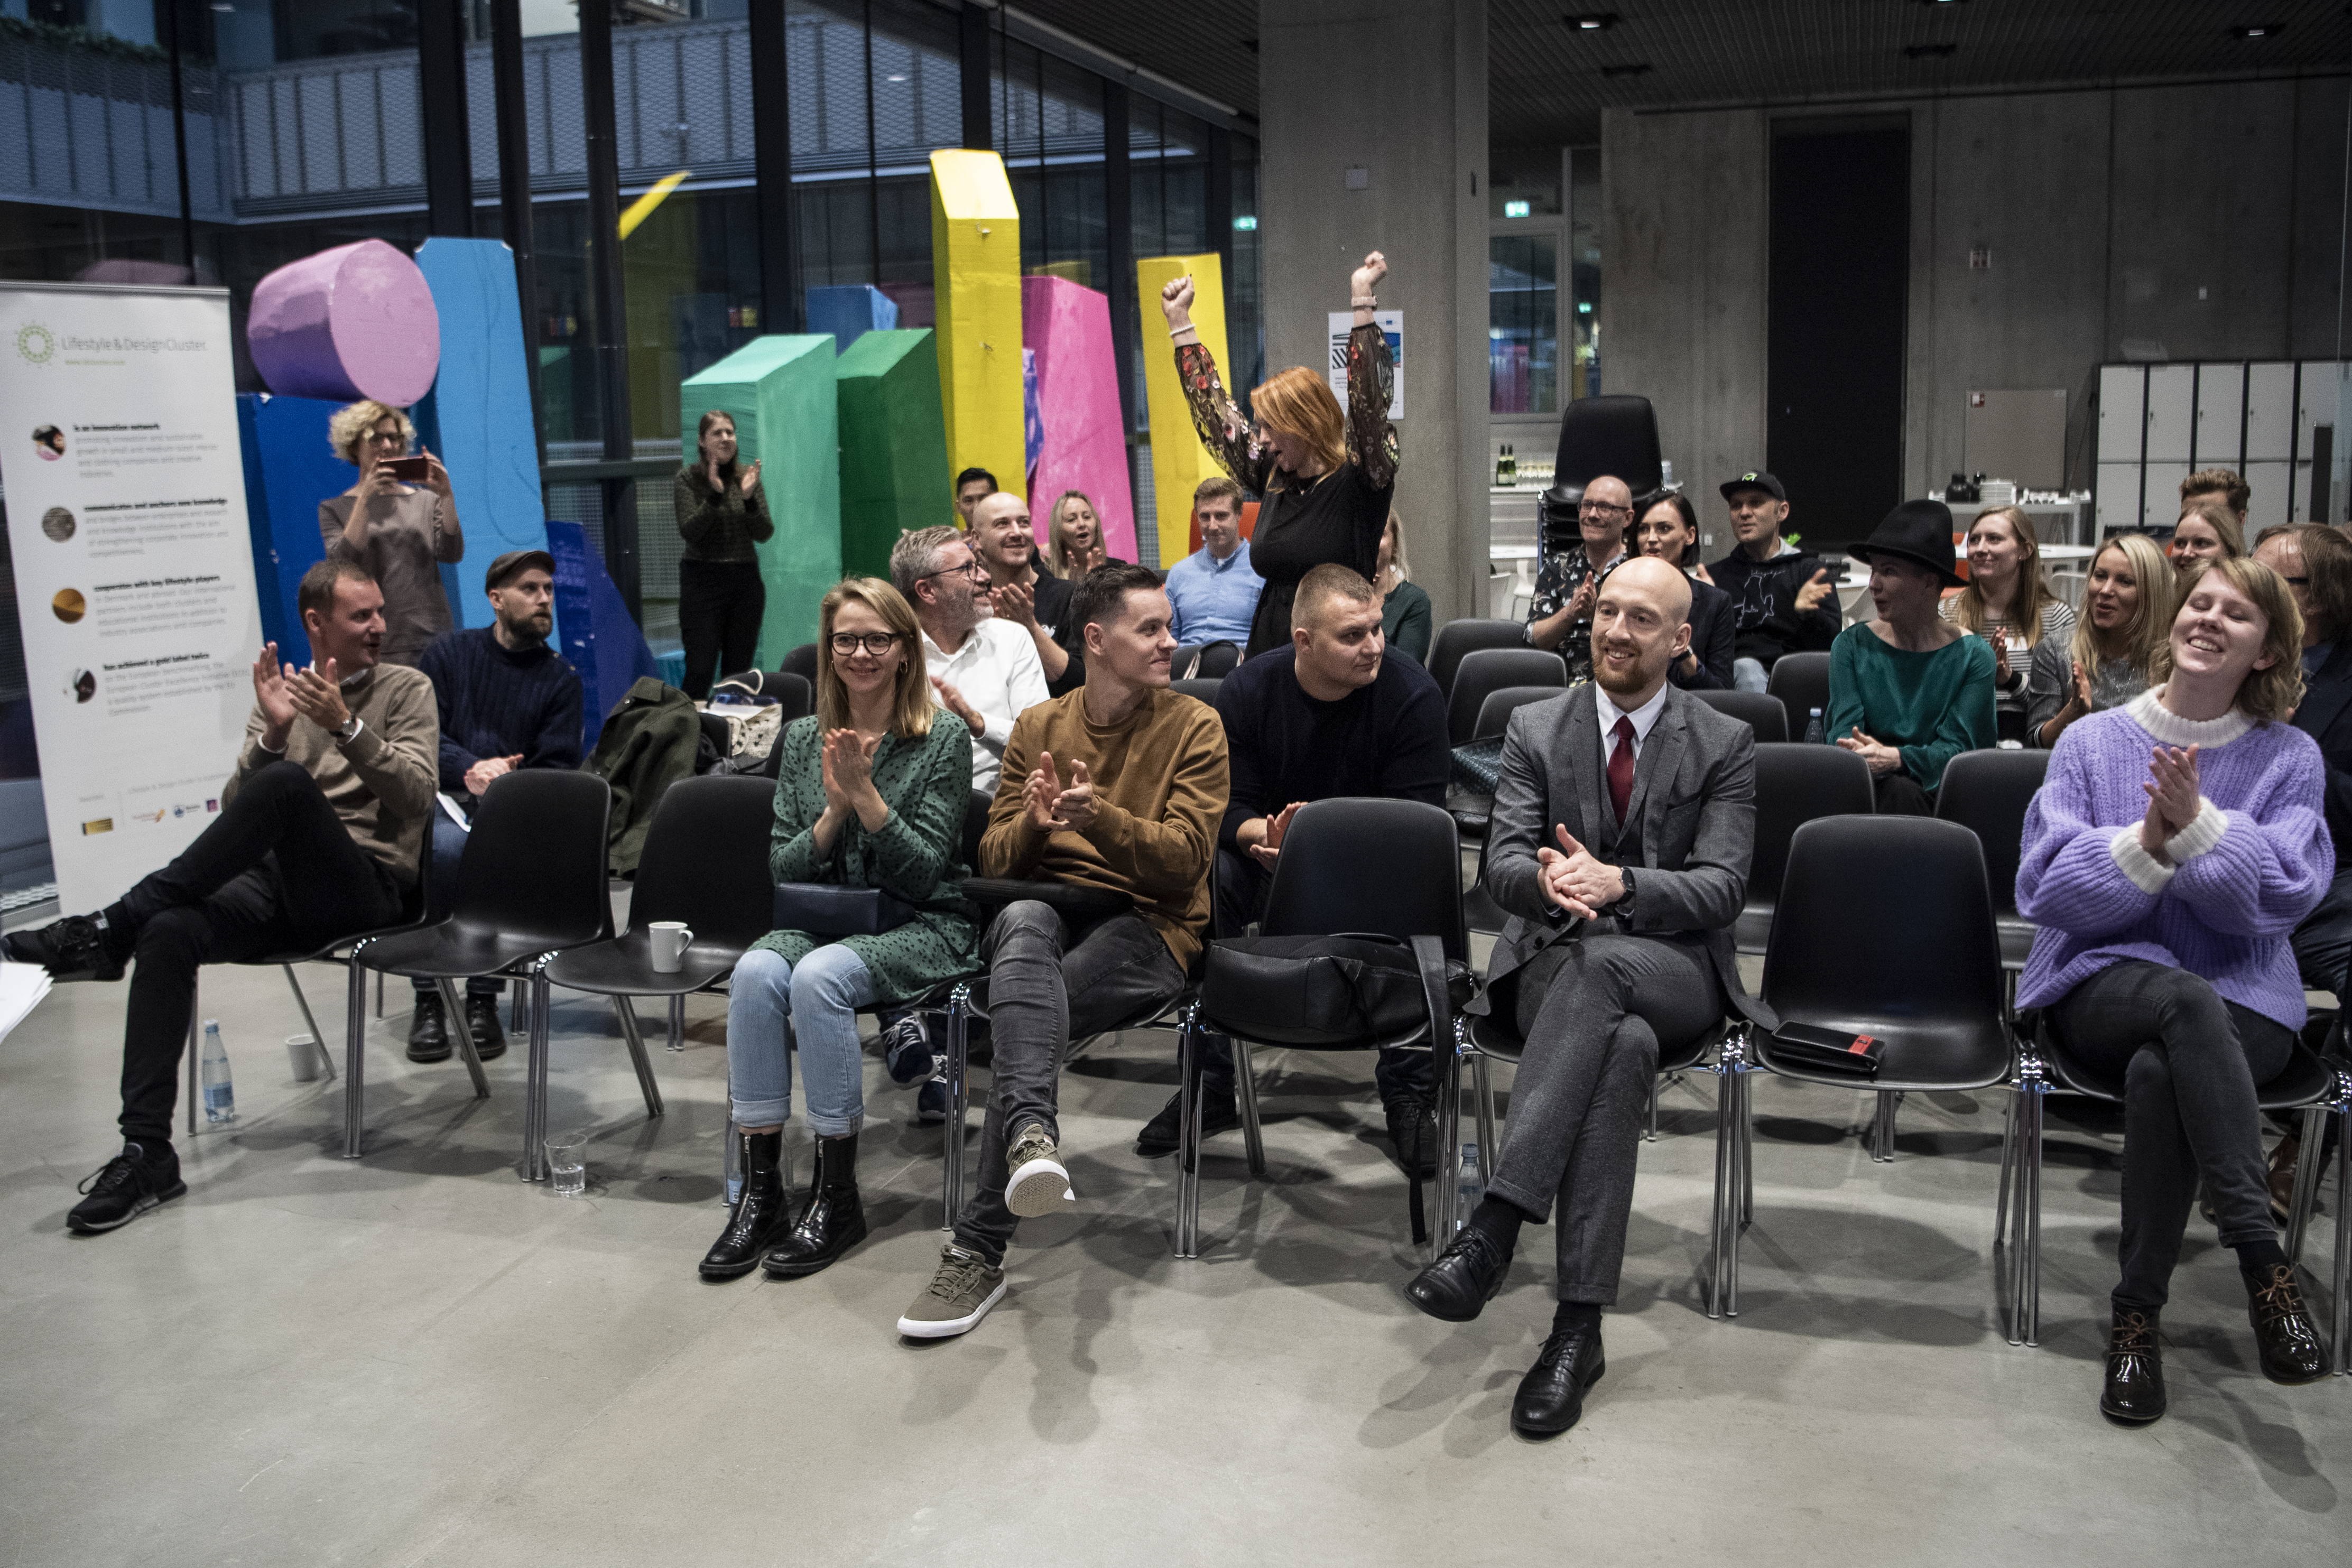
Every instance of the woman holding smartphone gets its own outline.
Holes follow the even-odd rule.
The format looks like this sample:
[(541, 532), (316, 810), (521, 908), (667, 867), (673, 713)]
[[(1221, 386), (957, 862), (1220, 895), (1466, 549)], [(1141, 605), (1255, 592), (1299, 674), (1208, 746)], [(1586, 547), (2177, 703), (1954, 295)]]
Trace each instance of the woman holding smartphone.
[(374, 578), (383, 594), (385, 626), (381, 656), (385, 663), (414, 666), (424, 647), (455, 622), (437, 567), (463, 559), (465, 544), (446, 469), (429, 452), (410, 459), (415, 429), (404, 412), (370, 399), (341, 408), (330, 421), (330, 439), (338, 455), (360, 469), (352, 487), (320, 503), (320, 523), (328, 558), (352, 560)]

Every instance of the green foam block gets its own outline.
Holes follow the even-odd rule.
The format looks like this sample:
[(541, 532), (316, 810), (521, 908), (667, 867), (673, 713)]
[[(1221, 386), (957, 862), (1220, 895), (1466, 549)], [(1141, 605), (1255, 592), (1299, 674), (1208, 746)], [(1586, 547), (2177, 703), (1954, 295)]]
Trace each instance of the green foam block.
[(762, 670), (778, 668), (786, 651), (816, 638), (821, 600), (843, 575), (843, 517), (834, 339), (824, 333), (761, 337), (685, 382), (681, 387), (681, 429), (690, 455), (698, 422), (706, 411), (721, 410), (733, 416), (740, 442), (739, 463), (761, 462), (761, 484), (776, 527), (773, 537), (757, 549), (767, 596), (757, 664)]
[(889, 553), (901, 532), (954, 521), (938, 361), (931, 329), (866, 330), (837, 361), (840, 458), (840, 538), (844, 571), (887, 579)]

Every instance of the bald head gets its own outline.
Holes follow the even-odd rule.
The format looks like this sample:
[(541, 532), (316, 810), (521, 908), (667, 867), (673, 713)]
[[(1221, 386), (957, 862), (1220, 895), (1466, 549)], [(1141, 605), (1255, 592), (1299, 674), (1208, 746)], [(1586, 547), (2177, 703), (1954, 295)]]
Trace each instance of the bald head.
[(1631, 488), (1619, 477), (1605, 475), (1593, 477), (1585, 484), (1579, 514), (1580, 535), (1590, 560), (1596, 566), (1605, 565), (1622, 545), (1625, 533), (1633, 519)]
[(1644, 556), (1629, 559), (1612, 573), (1607, 587), (1654, 596), (1665, 620), (1676, 623), (1687, 623), (1692, 597), (1689, 580), (1681, 570), (1654, 557)]
[(973, 549), (994, 581), (1002, 582), (1019, 580), (1026, 570), (1035, 544), (1028, 506), (1020, 497), (1002, 491), (986, 496), (971, 507), (970, 535)]
[(1633, 709), (1649, 700), (1666, 681), (1670, 668), (1689, 645), (1688, 614), (1692, 599), (1688, 581), (1679, 570), (1654, 558), (1639, 557), (1628, 560), (1612, 570), (1598, 589), (1592, 622), (1593, 679), (1622, 708)]

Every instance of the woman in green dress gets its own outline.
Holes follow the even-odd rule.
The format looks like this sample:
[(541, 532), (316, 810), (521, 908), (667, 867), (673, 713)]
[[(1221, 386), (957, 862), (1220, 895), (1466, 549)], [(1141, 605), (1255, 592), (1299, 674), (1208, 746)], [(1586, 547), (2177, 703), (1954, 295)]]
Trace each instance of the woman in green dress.
[[(907, 1001), (977, 967), (977, 929), (960, 890), (970, 871), (958, 858), (971, 793), (971, 744), (967, 725), (937, 722), (915, 613), (888, 582), (851, 577), (830, 591), (822, 602), (815, 715), (791, 723), (782, 736), (770, 868), (775, 880), (877, 889), (914, 909), (913, 917), (886, 933), (831, 938), (792, 930), (772, 931), (744, 956), (733, 973), (729, 1011), (730, 1091), (744, 1185), (726, 1228), (699, 1265), (705, 1280), (734, 1279), (761, 1265), (771, 1278), (794, 1278), (824, 1269), (866, 1234), (855, 1176), (864, 1070), (855, 1016), (857, 1009)], [(782, 1124), (791, 1110), (790, 1043), (796, 1043), (804, 1081), (804, 1116), (818, 1139), (813, 1192), (796, 1225), (779, 1171)]]
[(1373, 582), (1382, 595), (1384, 640), (1391, 648), (1406, 655), (1417, 664), (1425, 665), (1433, 632), (1433, 606), (1426, 592), (1410, 581), (1401, 517), (1391, 508), (1380, 542)]

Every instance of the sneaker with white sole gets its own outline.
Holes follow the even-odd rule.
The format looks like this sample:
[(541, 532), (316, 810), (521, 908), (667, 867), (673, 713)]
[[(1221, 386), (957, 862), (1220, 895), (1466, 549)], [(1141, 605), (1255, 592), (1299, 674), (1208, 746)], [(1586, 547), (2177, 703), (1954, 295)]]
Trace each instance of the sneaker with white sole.
[(1010, 1173), (1005, 1192), (1005, 1203), (1013, 1215), (1023, 1218), (1034, 1218), (1074, 1210), (1077, 1205), (1066, 1166), (1059, 1161), (1056, 1145), (1039, 1124), (1028, 1124), (1014, 1139), (1007, 1157)]
[(976, 1253), (951, 1243), (944, 1248), (940, 1262), (931, 1282), (897, 1322), (901, 1335), (922, 1340), (955, 1337), (974, 1329), (1006, 1292), (1003, 1269), (989, 1264)]
[(894, 1084), (904, 1089), (924, 1082), (931, 1073), (934, 1060), (925, 1019), (919, 1011), (911, 1011), (896, 1018), (881, 1033), (880, 1042), (887, 1072)]

